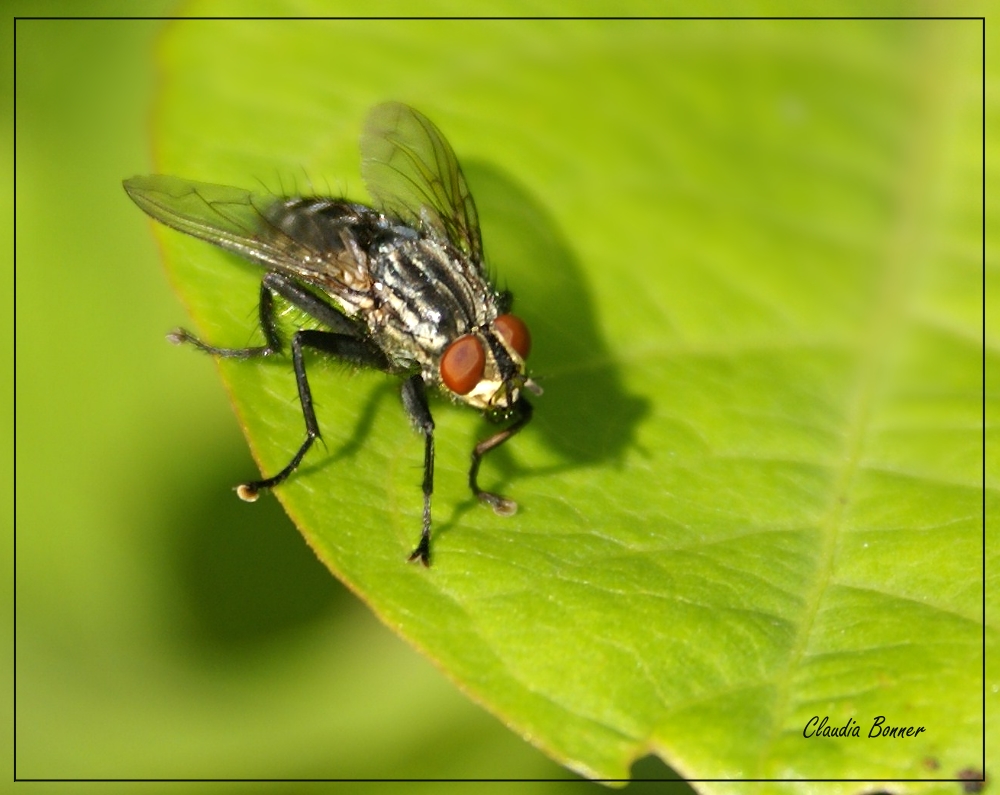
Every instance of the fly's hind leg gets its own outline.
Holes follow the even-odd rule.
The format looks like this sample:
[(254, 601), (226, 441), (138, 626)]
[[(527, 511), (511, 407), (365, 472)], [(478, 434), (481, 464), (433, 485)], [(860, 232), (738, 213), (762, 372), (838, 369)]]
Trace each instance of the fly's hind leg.
[(219, 347), (206, 343), (182, 328), (176, 329), (167, 335), (167, 340), (177, 345), (189, 344), (206, 353), (223, 358), (243, 359), (260, 358), (281, 352), (281, 341), (277, 332), (274, 308), (273, 291), (268, 285), (266, 276), (261, 284), (259, 304), (259, 321), (266, 340), (266, 345), (240, 348)]

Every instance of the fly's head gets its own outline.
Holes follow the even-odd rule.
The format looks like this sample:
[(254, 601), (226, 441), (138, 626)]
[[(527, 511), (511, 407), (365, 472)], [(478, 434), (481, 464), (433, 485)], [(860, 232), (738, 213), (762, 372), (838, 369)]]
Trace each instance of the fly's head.
[(439, 366), (440, 376), (444, 387), (465, 403), (493, 415), (503, 416), (513, 409), (523, 388), (540, 395), (541, 388), (527, 376), (525, 362), (530, 351), (531, 339), (527, 326), (519, 317), (508, 313), (499, 316), (488, 324), (452, 341), (442, 354)]

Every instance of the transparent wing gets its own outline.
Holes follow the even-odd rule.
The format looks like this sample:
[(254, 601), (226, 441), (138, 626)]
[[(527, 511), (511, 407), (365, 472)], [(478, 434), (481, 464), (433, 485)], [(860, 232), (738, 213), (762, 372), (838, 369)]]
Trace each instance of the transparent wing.
[[(283, 271), (336, 291), (364, 287), (367, 278), (363, 263), (359, 263), (334, 223), (319, 227), (315, 214), (297, 212), (299, 206), (279, 197), (254, 194), (243, 189), (191, 181), (163, 175), (133, 177), (122, 183), (130, 198), (147, 214), (169, 227), (211, 243), (271, 269)], [(300, 228), (302, 219), (315, 225), (310, 234)], [(294, 238), (286, 229), (300, 229)]]
[(386, 103), (375, 106), (367, 118), (361, 141), (362, 172), (367, 188), (381, 210), (417, 228), (428, 228), (434, 234), (450, 242), (478, 263), (482, 263), (482, 244), (476, 207), (454, 152), (436, 126), (420, 112), (402, 103)]

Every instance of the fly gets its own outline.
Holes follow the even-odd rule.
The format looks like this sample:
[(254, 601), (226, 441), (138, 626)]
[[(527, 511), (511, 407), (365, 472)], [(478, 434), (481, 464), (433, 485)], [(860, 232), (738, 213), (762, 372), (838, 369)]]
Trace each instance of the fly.
[(480, 488), (477, 481), (482, 456), (507, 441), (530, 421), (533, 411), (523, 392), (542, 393), (524, 367), (532, 342), (526, 323), (510, 312), (511, 294), (495, 288), (485, 269), (478, 213), (455, 154), (437, 127), (419, 111), (400, 103), (385, 103), (370, 111), (361, 140), (362, 174), (375, 206), (322, 197), (279, 197), (161, 175), (134, 177), (123, 182), (127, 194), (144, 212), (165, 225), (228, 250), (265, 268), (260, 288), (259, 319), (265, 345), (241, 348), (216, 347), (179, 328), (167, 337), (176, 344), (189, 344), (216, 357), (250, 360), (279, 354), (284, 348), (277, 328), (276, 296), (317, 320), (325, 329), (299, 329), (292, 334), (289, 345), (307, 436), (286, 466), (273, 476), (239, 485), (236, 493), (247, 502), (288, 479), (320, 435), (306, 372), (304, 350), (315, 350), (352, 364), (401, 376), (403, 408), (424, 440), (423, 511), (420, 540), (408, 559), (430, 565), (431, 505), (434, 477), (434, 423), (426, 397), (429, 387), (481, 411), (488, 420), (506, 426), (473, 447), (468, 479), (472, 493), (502, 516), (516, 512), (516, 502)]

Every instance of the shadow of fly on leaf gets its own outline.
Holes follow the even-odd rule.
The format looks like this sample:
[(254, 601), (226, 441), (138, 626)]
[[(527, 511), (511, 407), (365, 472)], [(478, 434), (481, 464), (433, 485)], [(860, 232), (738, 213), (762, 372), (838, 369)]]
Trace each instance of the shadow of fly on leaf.
[(227, 250), (266, 268), (260, 287), (259, 320), (265, 345), (237, 348), (217, 347), (180, 329), (167, 336), (175, 344), (189, 344), (216, 357), (248, 360), (282, 353), (275, 299), (282, 299), (324, 326), (294, 331), (289, 345), (306, 431), (305, 439), (285, 467), (272, 476), (238, 485), (238, 496), (254, 502), (260, 491), (278, 486), (294, 473), (320, 434), (304, 362), (304, 349), (313, 349), (349, 363), (401, 376), (404, 410), (425, 441), (423, 473), (423, 516), (420, 540), (408, 559), (430, 566), (431, 502), (434, 480), (434, 426), (426, 391), (436, 388), (456, 402), (467, 404), (505, 428), (473, 446), (468, 482), (475, 497), (506, 517), (516, 512), (516, 502), (478, 487), (477, 476), (482, 457), (511, 438), (532, 419), (532, 407), (523, 392), (542, 393), (525, 369), (532, 341), (526, 323), (511, 312), (512, 294), (496, 289), (485, 268), (477, 210), (454, 152), (435, 125), (417, 110), (397, 102), (378, 105), (368, 115), (361, 141), (362, 173), (375, 206), (322, 197), (280, 197), (160, 175), (135, 177), (122, 183), (130, 198), (147, 214), (169, 227)]

